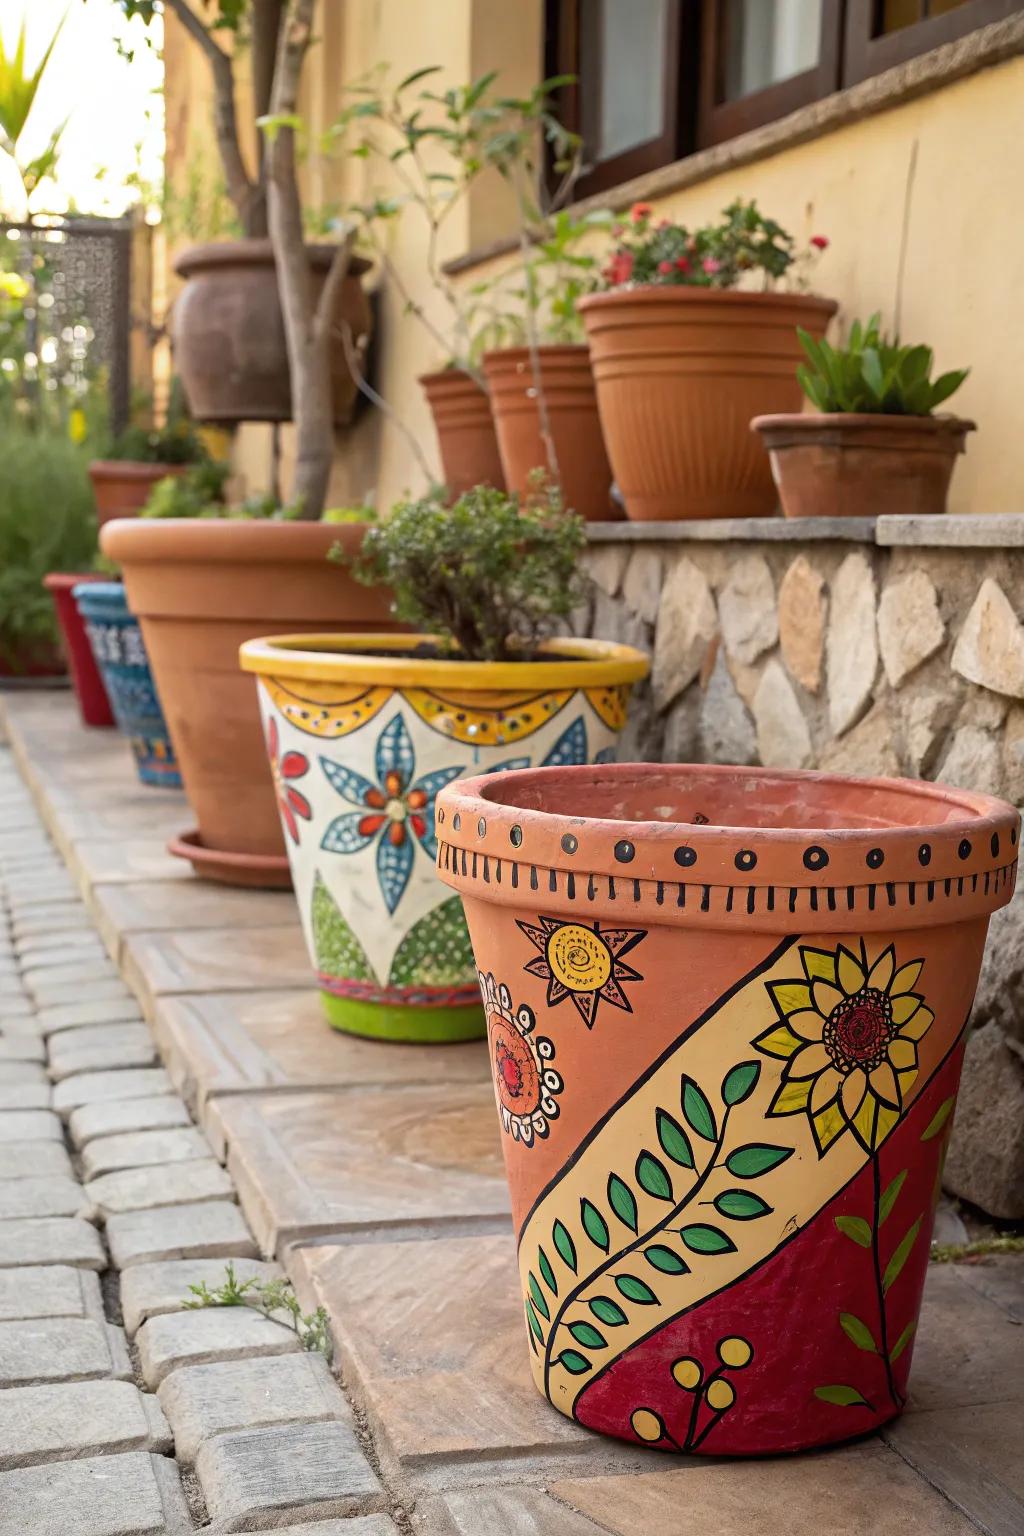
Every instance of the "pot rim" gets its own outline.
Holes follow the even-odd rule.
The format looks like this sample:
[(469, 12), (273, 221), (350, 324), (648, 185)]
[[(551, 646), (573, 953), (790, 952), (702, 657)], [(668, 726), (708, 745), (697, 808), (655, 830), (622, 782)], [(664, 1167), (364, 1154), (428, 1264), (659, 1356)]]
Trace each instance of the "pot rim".
[(794, 431), (811, 435), (817, 431), (870, 430), (891, 431), (921, 431), (923, 435), (954, 434), (977, 430), (976, 422), (948, 413), (924, 416), (902, 415), (883, 413), (855, 413), (806, 411), (795, 413), (771, 413), (755, 416), (750, 423), (751, 430), (765, 432), (776, 430)]
[[(273, 243), (268, 237), (204, 242), (188, 247), (180, 252), (173, 261), (173, 269), (178, 275), (186, 278), (198, 272), (238, 266), (259, 267), (274, 263)], [(328, 242), (305, 242), (305, 250), (314, 265), (327, 267), (332, 259), (337, 246)], [(354, 254), (350, 259), (349, 276), (361, 276), (372, 268), (372, 261)]]
[(202, 564), (233, 564), (256, 563), (305, 564), (319, 555), (326, 561), (330, 549), (337, 543), (350, 555), (358, 550), (366, 530), (366, 524), (289, 521), (275, 522), (237, 518), (157, 518), (125, 517), (109, 520), (100, 531), (101, 550), (119, 562), (135, 564), (162, 564), (169, 561), (190, 561)]
[(111, 578), (104, 573), (82, 572), (66, 572), (56, 571), (47, 573), (43, 578), (43, 585), (45, 589), (51, 592), (73, 591), (77, 585), (96, 585), (111, 582)]
[(291, 678), (306, 682), (361, 682), (398, 687), (441, 688), (463, 691), (552, 691), (566, 688), (599, 687), (636, 682), (647, 676), (651, 660), (638, 649), (600, 640), (569, 638), (552, 639), (542, 644), (542, 652), (562, 657), (565, 661), (482, 662), (365, 654), (363, 648), (401, 652), (422, 643), (436, 643), (437, 637), (427, 634), (365, 632), (352, 634), (278, 635), (245, 642), (239, 650), (241, 669), (263, 676)]
[(774, 308), (782, 304), (793, 304), (803, 309), (812, 310), (831, 316), (838, 312), (838, 301), (814, 294), (786, 292), (782, 290), (753, 291), (737, 289), (713, 289), (690, 285), (638, 284), (586, 295), (577, 301), (577, 310), (582, 313), (614, 306), (625, 301), (633, 301), (645, 304), (689, 304), (747, 308)]
[(112, 478), (132, 479), (161, 478), (180, 473), (195, 466), (191, 464), (171, 464), (161, 461), (113, 460), (95, 459), (89, 462), (87, 468), (90, 476), (102, 475)]
[[(1011, 900), (1017, 865), (1021, 818), (1013, 807), (991, 796), (915, 780), (858, 777), (809, 771), (705, 765), (631, 763), (515, 770), (460, 780), (440, 793), (437, 806), (440, 877), (460, 892), (493, 902), (525, 904), (518, 887), (545, 893), (524, 899), (563, 911), (598, 907), (659, 922), (828, 931), (922, 925), (985, 915)], [(649, 801), (652, 775), (662, 777), (667, 801), (721, 781), (839, 789), (864, 799), (864, 819), (855, 825), (762, 826), (603, 818), (530, 807), (549, 788), (573, 783), (572, 804), (586, 807), (588, 789), (598, 783), (621, 795), (640, 780)], [(900, 822), (868, 812), (872, 797), (896, 797), (927, 811), (944, 807), (953, 814)], [(507, 873), (492, 880), (489, 859), (505, 865)]]
[(431, 387), (443, 383), (457, 384), (464, 389), (468, 387), (487, 399), (487, 392), (469, 371), (457, 366), (453, 366), (433, 370), (417, 375), (416, 380), (427, 392)]
[(115, 601), (123, 604), (127, 610), (127, 600), (123, 583), (108, 578), (96, 581), (86, 578), (72, 589), (72, 595), (76, 600), (80, 597), (90, 597), (99, 601)]
[[(561, 358), (589, 362), (590, 349), (587, 342), (579, 343), (540, 343), (535, 350), (540, 358), (553, 360)], [(521, 361), (532, 357), (531, 348), (527, 345), (514, 346), (486, 349), (482, 355), (481, 360), (483, 367), (499, 365), (503, 362)]]

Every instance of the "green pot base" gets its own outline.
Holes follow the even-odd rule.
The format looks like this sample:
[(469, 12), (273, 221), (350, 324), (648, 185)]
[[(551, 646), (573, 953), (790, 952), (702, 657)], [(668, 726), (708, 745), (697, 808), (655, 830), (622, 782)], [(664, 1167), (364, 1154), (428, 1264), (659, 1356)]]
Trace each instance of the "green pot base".
[(482, 1038), (486, 1035), (485, 1015), (479, 1003), (457, 1006), (423, 1007), (377, 1003), (341, 997), (321, 990), (322, 1005), (329, 1025), (340, 1032), (369, 1038), (409, 1043), (450, 1043)]

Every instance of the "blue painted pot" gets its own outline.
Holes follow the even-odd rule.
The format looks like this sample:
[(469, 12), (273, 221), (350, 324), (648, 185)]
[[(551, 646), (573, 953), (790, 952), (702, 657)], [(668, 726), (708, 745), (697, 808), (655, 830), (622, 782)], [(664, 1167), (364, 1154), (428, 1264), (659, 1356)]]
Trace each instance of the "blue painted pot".
[(147, 657), (139, 624), (128, 608), (122, 584), (115, 582), (88, 582), (77, 585), (72, 593), (86, 628), (93, 654), (107, 690), (117, 725), (130, 742), (140, 780), (147, 784), (180, 789), (181, 779)]

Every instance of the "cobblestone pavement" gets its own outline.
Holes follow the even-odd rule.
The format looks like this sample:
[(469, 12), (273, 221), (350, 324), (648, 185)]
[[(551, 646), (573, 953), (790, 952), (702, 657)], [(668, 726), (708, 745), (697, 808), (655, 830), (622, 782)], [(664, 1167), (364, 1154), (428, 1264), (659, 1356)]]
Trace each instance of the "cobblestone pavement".
[[(549, 1410), (529, 1382), (487, 1066), (478, 1048), (394, 1049), (335, 1036), (319, 1020), (291, 896), (202, 887), (161, 851), (187, 815), (181, 797), (135, 787), (123, 744), (110, 732), (81, 732), (65, 699), (27, 695), (1, 703), (16, 754), (0, 744), (0, 1536), (177, 1536), (198, 1529), (340, 1536), (801, 1536), (826, 1522), (831, 1536), (1023, 1536), (1024, 1266), (1010, 1258), (931, 1271), (907, 1414), (882, 1436), (830, 1453), (765, 1463), (682, 1462), (598, 1440)], [(245, 1308), (186, 1310), (189, 1285), (220, 1285), (229, 1259), (241, 1279), (291, 1277), (304, 1307), (329, 1310), (338, 1375), (281, 1323)]]

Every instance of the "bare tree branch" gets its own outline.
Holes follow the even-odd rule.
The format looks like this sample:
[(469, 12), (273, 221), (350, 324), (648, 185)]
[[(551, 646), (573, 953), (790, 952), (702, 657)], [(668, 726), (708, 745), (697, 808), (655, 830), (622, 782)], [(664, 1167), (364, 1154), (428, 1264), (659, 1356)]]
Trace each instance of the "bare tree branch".
[(207, 28), (185, 0), (167, 0), (167, 4), (187, 33), (204, 52), (212, 73), (214, 88), (214, 127), (228, 192), (246, 232), (250, 234), (254, 197), (257, 191), (248, 174), (241, 152), (234, 96), (234, 73), (232, 59), (216, 42)]
[(439, 478), (430, 465), (415, 435), (394, 409), (369, 383), (362, 371), (351, 327), (346, 321), (341, 321), (340, 330), (347, 365), (359, 391), (389, 419), (405, 439), (426, 479), (428, 486), (439, 483)]
[(343, 238), (334, 253), (314, 315), (314, 338), (318, 340), (330, 335), (336, 303), (349, 272), (357, 232), (354, 226), (346, 226)]

